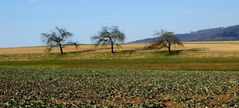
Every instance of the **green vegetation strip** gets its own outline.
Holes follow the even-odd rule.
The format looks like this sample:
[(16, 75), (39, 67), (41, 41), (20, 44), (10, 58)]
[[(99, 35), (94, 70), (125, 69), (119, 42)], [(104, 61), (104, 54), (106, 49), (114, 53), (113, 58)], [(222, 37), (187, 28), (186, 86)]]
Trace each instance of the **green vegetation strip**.
[(210, 71), (168, 71), (138, 70), (92, 69), (66, 68), (52, 67), (45, 68), (37, 67), (26, 68), (25, 67), (0, 67), (0, 107), (79, 107), (83, 106), (92, 107), (103, 107), (107, 106), (112, 107), (238, 107), (239, 103), (239, 72), (225, 71), (226, 72)]
[(227, 71), (225, 70), (234, 71), (238, 71), (239, 69), (239, 59), (235, 58), (205, 58), (149, 58), (147, 59), (92, 59), (72, 60), (49, 60), (29, 61), (0, 61), (0, 66), (45, 66), (49, 66), (70, 67), (90, 68), (115, 69), (120, 69), (125, 68), (123, 69), (142, 70), (208, 70)]

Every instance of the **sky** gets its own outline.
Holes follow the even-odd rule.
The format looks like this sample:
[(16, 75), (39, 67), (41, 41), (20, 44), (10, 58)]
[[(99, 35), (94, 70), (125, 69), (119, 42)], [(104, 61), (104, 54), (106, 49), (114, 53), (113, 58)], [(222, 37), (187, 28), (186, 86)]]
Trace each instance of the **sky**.
[(44, 45), (41, 40), (41, 33), (46, 33), (54, 30), (56, 26), (63, 27), (74, 34), (73, 40), (78, 41), (81, 43), (91, 43), (90, 37), (97, 34), (103, 26), (118, 26), (127, 36), (126, 42), (153, 37), (154, 32), (163, 29), (177, 33), (186, 33), (203, 29), (219, 27), (224, 27), (239, 24), (239, 0), (0, 0), (0, 47), (9, 47), (32, 46)]

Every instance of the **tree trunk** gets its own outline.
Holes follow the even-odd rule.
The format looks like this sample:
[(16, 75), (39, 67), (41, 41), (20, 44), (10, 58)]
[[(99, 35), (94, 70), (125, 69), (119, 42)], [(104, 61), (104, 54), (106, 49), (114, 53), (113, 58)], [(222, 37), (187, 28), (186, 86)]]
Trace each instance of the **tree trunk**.
[(60, 51), (62, 55), (64, 54), (63, 51), (62, 45), (60, 43), (59, 45)]
[(111, 52), (114, 53), (114, 44), (111, 44)]
[(172, 55), (171, 46), (172, 45), (169, 45), (168, 50), (170, 55)]

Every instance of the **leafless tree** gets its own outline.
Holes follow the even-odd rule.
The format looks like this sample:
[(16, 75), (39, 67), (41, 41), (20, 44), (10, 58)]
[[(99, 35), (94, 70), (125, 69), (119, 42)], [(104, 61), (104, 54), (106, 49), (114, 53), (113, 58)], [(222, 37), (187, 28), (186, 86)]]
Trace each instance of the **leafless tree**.
[(42, 41), (48, 45), (48, 48), (47, 48), (49, 52), (51, 51), (53, 47), (59, 47), (61, 54), (64, 54), (63, 49), (66, 45), (74, 45), (77, 49), (79, 46), (80, 45), (75, 42), (70, 41), (70, 39), (73, 35), (72, 33), (63, 28), (56, 27), (56, 31), (48, 33), (44, 33), (40, 34), (42, 35)]
[(124, 43), (126, 36), (125, 38), (125, 34), (120, 31), (118, 27), (114, 26), (112, 28), (108, 27), (103, 27), (101, 31), (98, 34), (98, 35), (92, 37), (92, 41), (93, 40), (96, 47), (100, 45), (110, 45), (111, 47), (111, 52), (114, 53), (114, 45), (118, 46), (116, 47), (121, 47), (120, 43), (121, 44)]
[(156, 36), (159, 38), (148, 47), (149, 48), (161, 48), (159, 49), (163, 48), (167, 48), (170, 55), (174, 53), (172, 51), (171, 49), (172, 45), (184, 46), (183, 45), (183, 43), (177, 38), (173, 32), (169, 32), (164, 30), (159, 31), (161, 32), (156, 32), (155, 35)]

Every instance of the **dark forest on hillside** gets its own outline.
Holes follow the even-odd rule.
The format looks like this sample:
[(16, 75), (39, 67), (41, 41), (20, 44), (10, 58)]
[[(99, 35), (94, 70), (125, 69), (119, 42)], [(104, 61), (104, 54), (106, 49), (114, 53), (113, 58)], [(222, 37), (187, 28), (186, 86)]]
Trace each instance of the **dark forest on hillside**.
[[(223, 41), (228, 40), (226, 41), (235, 40), (239, 40), (239, 25), (235, 25), (235, 26), (226, 27), (222, 27), (209, 29), (201, 30), (194, 32), (187, 33), (183, 34), (176, 34), (176, 35), (180, 40), (185, 42), (190, 41)], [(151, 42), (155, 41), (158, 38), (148, 38), (146, 39), (135, 41), (136, 43)]]

